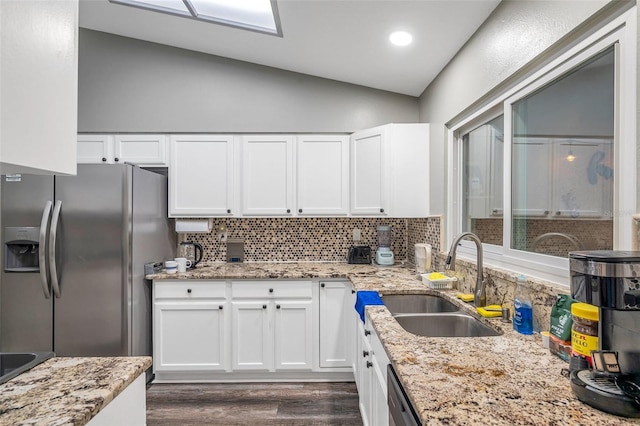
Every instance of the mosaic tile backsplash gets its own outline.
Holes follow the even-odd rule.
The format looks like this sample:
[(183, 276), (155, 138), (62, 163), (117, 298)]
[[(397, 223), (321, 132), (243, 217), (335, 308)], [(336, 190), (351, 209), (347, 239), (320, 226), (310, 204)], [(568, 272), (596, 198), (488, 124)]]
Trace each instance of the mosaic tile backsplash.
[[(220, 240), (220, 227), (226, 228), (226, 239), (244, 239), (245, 262), (279, 262), (310, 261), (345, 262), (348, 250), (352, 245), (369, 245), (375, 253), (377, 246), (377, 236), (376, 227), (380, 225), (391, 225), (393, 230), (393, 239), (392, 248), (396, 261), (407, 261), (408, 227), (408, 219), (370, 218), (225, 218), (214, 220), (212, 233), (206, 234), (186, 234), (186, 240), (200, 243), (204, 247), (204, 262), (222, 262), (226, 260), (226, 243)], [(353, 241), (353, 229), (361, 229), (361, 241)]]

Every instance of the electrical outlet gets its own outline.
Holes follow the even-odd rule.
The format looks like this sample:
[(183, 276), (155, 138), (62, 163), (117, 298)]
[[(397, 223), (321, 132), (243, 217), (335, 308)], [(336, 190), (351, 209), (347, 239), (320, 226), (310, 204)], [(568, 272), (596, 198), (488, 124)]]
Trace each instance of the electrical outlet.
[(360, 241), (362, 237), (361, 234), (361, 230), (356, 228), (357, 229), (353, 229), (353, 241)]

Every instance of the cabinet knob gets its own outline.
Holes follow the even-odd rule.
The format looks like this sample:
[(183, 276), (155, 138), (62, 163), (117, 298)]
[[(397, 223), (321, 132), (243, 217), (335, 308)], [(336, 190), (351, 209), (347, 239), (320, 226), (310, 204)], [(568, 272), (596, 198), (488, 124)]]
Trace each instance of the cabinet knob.
[(371, 334), (371, 331), (369, 330), (364, 330), (364, 335), (367, 336)]
[(371, 368), (373, 366), (372, 362), (368, 361), (367, 360), (366, 366), (367, 368)]
[(357, 293), (356, 292), (356, 290), (352, 289), (351, 292), (353, 294)]
[(291, 211), (292, 210), (288, 209), (287, 208), (286, 213), (290, 213)]
[(384, 209), (382, 208), (380, 208), (380, 213), (384, 213)]
[(556, 211), (556, 216), (559, 216), (563, 213), (561, 211)]
[(104, 156), (102, 159), (102, 162), (106, 162), (107, 160), (106, 156), (105, 158)]
[(369, 351), (363, 351), (363, 357), (365, 357), (365, 358), (369, 355)]
[(231, 213), (231, 209), (227, 209), (227, 213), (230, 214)]
[(190, 289), (187, 289), (187, 293), (190, 294), (192, 293), (192, 289), (188, 288)]
[(222, 310), (223, 308), (223, 306), (221, 305), (219, 305), (219, 310)]
[(301, 209), (299, 209), (298, 212), (301, 213), (304, 211)]
[(114, 158), (114, 160), (115, 162), (119, 162), (119, 158), (115, 157), (117, 158)]
[(282, 307), (280, 305), (276, 305), (276, 309), (280, 309)]
[(544, 213), (544, 215), (548, 215), (550, 212), (547, 210), (545, 210)]
[(267, 307), (267, 305), (262, 305), (262, 309), (266, 309)]
[(269, 293), (273, 293), (274, 291), (274, 289), (273, 288), (269, 288)]
[(325, 287), (325, 283), (321, 283), (320, 285), (323, 289)]

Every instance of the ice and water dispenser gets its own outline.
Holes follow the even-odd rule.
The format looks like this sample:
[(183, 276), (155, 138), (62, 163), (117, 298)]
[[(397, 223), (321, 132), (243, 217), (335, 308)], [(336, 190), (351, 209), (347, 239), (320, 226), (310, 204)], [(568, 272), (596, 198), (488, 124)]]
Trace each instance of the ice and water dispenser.
[(37, 272), (40, 270), (39, 259), (39, 251), (40, 227), (5, 227), (4, 232), (4, 272)]

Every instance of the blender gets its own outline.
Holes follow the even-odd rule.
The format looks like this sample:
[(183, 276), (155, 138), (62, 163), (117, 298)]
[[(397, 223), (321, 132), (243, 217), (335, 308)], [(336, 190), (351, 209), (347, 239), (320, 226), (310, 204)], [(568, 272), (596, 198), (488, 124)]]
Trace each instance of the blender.
[(377, 227), (378, 239), (378, 248), (376, 252), (376, 263), (379, 265), (394, 265), (394, 255), (391, 250), (392, 232), (392, 227), (390, 226), (382, 225)]

